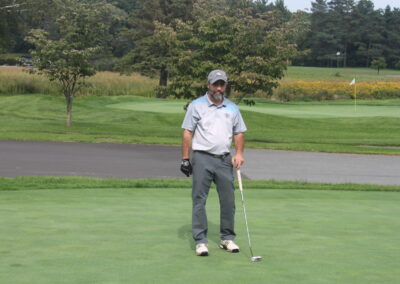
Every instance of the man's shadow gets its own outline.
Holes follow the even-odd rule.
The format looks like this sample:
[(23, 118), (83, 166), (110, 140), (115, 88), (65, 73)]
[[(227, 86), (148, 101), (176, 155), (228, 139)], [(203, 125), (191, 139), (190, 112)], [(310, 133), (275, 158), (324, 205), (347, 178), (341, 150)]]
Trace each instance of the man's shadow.
[[(178, 230), (178, 237), (183, 240), (187, 240), (188, 241), (188, 245), (193, 251), (195, 248), (195, 244), (192, 235), (192, 228), (191, 224), (181, 226)], [(220, 227), (212, 222), (208, 221), (208, 229), (207, 238), (209, 242), (213, 242), (218, 245), (219, 245), (220, 241), (220, 236), (219, 231), (220, 233)]]

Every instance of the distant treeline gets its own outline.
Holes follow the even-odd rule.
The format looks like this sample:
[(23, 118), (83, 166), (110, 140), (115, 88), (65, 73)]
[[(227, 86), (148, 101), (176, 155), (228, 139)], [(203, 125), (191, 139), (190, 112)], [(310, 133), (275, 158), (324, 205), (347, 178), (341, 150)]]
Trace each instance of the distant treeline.
[[(269, 12), (278, 16), (283, 28), (285, 22), (289, 22), (295, 18), (302, 18), (304, 25), (303, 31), (290, 39), (300, 52), (291, 62), (295, 65), (333, 67), (369, 67), (374, 59), (384, 59), (388, 67), (400, 69), (400, 9), (388, 7), (384, 9), (375, 9), (372, 0), (334, 0), (330, 1), (324, 0), (312, 1), (311, 11), (299, 11), (292, 13), (287, 9), (283, 0), (270, 1), (264, 0), (250, 1), (246, 0), (93, 0), (80, 0), (87, 3), (103, 2), (109, 6), (112, 20), (106, 23), (110, 25), (107, 34), (98, 41), (108, 48), (93, 61), (99, 69), (107, 70), (114, 70), (123, 66), (119, 63), (135, 49), (138, 57), (148, 57), (147, 51), (142, 53), (138, 49), (138, 43), (151, 36), (159, 23), (168, 25), (177, 20), (184, 22), (192, 22), (196, 20), (195, 7), (208, 7), (213, 13), (228, 7), (232, 10), (248, 10), (244, 15), (253, 14), (255, 19), (259, 15), (265, 15)], [(0, 53), (14, 53), (25, 54), (33, 47), (24, 39), (32, 29), (43, 29), (56, 36), (57, 32), (55, 22), (61, 16), (56, 4), (62, 0), (0, 0)], [(143, 64), (140, 68), (146, 68), (147, 64)], [(146, 61), (141, 58), (141, 63)]]
[(373, 2), (368, 0), (352, 1), (354, 0), (335, 0), (331, 1), (321, 0), (312, 1), (311, 13), (309, 15), (310, 29), (308, 33), (304, 36), (302, 40), (297, 42), (300, 49), (304, 50), (309, 49), (309, 53), (297, 59), (294, 63), (300, 65), (331, 67), (339, 65), (341, 67), (370, 67), (372, 60), (382, 58), (386, 61), (388, 67), (393, 68), (400, 69), (400, 9), (387, 6), (384, 10), (381, 9), (375, 10)]

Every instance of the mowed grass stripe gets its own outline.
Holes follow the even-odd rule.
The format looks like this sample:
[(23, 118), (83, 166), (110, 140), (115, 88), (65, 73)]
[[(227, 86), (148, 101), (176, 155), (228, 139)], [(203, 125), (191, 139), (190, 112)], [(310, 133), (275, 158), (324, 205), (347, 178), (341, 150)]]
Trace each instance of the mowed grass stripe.
[(167, 100), (160, 101), (148, 100), (150, 101), (140, 102), (125, 103), (113, 104), (106, 106), (108, 107), (118, 109), (122, 109), (126, 110), (137, 111), (151, 112), (160, 113), (184, 113), (184, 107), (187, 103), (185, 101)]
[(264, 256), (261, 263), (250, 263), (242, 212), (239, 198), (236, 219), (237, 242), (243, 250), (238, 254), (230, 254), (217, 248), (219, 225), (219, 206), (215, 190), (211, 191), (207, 205), (209, 221), (209, 237), (210, 257), (202, 258), (194, 256), (190, 229), (191, 209), (190, 190), (174, 189), (109, 189), (95, 190), (89, 188), (78, 190), (0, 191), (1, 228), (0, 273), (4, 283), (132, 283), (242, 283), (258, 283), (262, 281), (274, 283), (396, 283), (400, 275), (397, 267), (400, 260), (397, 237), (400, 233), (399, 208), (400, 194), (387, 192), (334, 192), (301, 190), (297, 191), (246, 189), (246, 203), (255, 254)]

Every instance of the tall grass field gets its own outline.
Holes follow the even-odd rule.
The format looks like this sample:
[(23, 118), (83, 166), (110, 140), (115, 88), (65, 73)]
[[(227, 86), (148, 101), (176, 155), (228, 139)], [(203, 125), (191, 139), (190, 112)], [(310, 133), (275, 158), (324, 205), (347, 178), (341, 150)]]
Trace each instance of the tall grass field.
[[(396, 192), (360, 191), (329, 191), (317, 186), (316, 190), (307, 190), (307, 185), (303, 184), (301, 189), (281, 190), (270, 184), (260, 188), (245, 187), (246, 206), (254, 253), (263, 257), (263, 261), (256, 263), (251, 262), (247, 243), (243, 212), (237, 194), (236, 241), (242, 250), (239, 254), (231, 254), (218, 248), (219, 236), (219, 203), (215, 189), (211, 190), (207, 205), (209, 225), (209, 241), (210, 257), (195, 257), (191, 231), (191, 200), (189, 187), (176, 188), (142, 187), (129, 187), (128, 181), (113, 181), (109, 187), (97, 188), (101, 183), (98, 179), (93, 183), (88, 179), (79, 180), (88, 187), (77, 190), (69, 189), (67, 180), (42, 178), (0, 180), (0, 227), (0, 274), (2, 283), (28, 284), (65, 283), (283, 283), (350, 283), (354, 284), (381, 283), (398, 283), (400, 255), (398, 247), (400, 194)], [(47, 189), (38, 189), (34, 184), (47, 185)], [(14, 190), (9, 190), (7, 184), (11, 184)]]
[[(382, 70), (378, 76), (376, 70), (365, 68), (326, 68), (289, 66), (284, 77), (280, 82), (281, 86), (274, 90), (274, 98), (285, 101), (303, 100), (330, 100), (338, 98), (345, 99), (351, 99), (353, 95), (353, 89), (347, 84), (356, 78), (357, 83), (360, 83), (358, 91), (360, 98), (372, 98), (376, 99), (400, 98), (400, 70)], [(98, 95), (104, 96), (121, 95), (134, 95), (148, 97), (155, 97), (154, 89), (157, 85), (157, 80), (134, 74), (127, 76), (112, 72), (98, 72), (95, 76), (85, 79), (86, 87), (81, 89), (77, 96)], [(0, 95), (41, 93), (46, 94), (56, 94), (60, 92), (57, 84), (49, 82), (46, 78), (36, 75), (28, 74), (28, 70), (20, 67), (12, 67), (0, 66)], [(266, 96), (258, 93), (252, 96)]]
[[(85, 87), (80, 90), (77, 95), (80, 96), (99, 95), (103, 96), (122, 95), (132, 95), (148, 97), (154, 96), (154, 92), (153, 90), (158, 81), (138, 74), (126, 75), (121, 75), (117, 73), (104, 71), (105, 72), (99, 72), (94, 76), (85, 79)], [(51, 82), (45, 77), (41, 75), (33, 74), (28, 73), (29, 69), (18, 67), (4, 67), (0, 66), (0, 95), (21, 94), (32, 94), (36, 93), (58, 95), (60, 92), (59, 86), (55, 82)]]

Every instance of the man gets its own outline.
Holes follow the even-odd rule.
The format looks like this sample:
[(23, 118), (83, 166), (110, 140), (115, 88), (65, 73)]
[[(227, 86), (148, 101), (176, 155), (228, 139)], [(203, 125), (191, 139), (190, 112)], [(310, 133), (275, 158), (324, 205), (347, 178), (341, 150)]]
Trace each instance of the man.
[[(227, 86), (228, 80), (225, 72), (221, 70), (213, 70), (208, 77), (208, 93), (190, 103), (182, 126), (183, 130), (181, 171), (188, 176), (193, 173), (192, 188), (192, 231), (194, 240), (196, 244), (196, 256), (208, 256), (208, 246), (207, 235), (208, 227), (205, 206), (211, 183), (215, 182), (220, 202), (220, 234), (221, 240), (220, 247), (234, 253), (239, 252), (239, 248), (233, 241), (236, 235), (234, 229), (235, 200), (233, 167), (239, 169), (244, 162), (243, 154), (244, 146), (244, 132), (247, 130), (239, 110), (235, 104), (223, 96)], [(230, 149), (233, 137), (235, 145), (235, 155), (231, 158)], [(190, 161), (190, 147), (193, 154)]]

